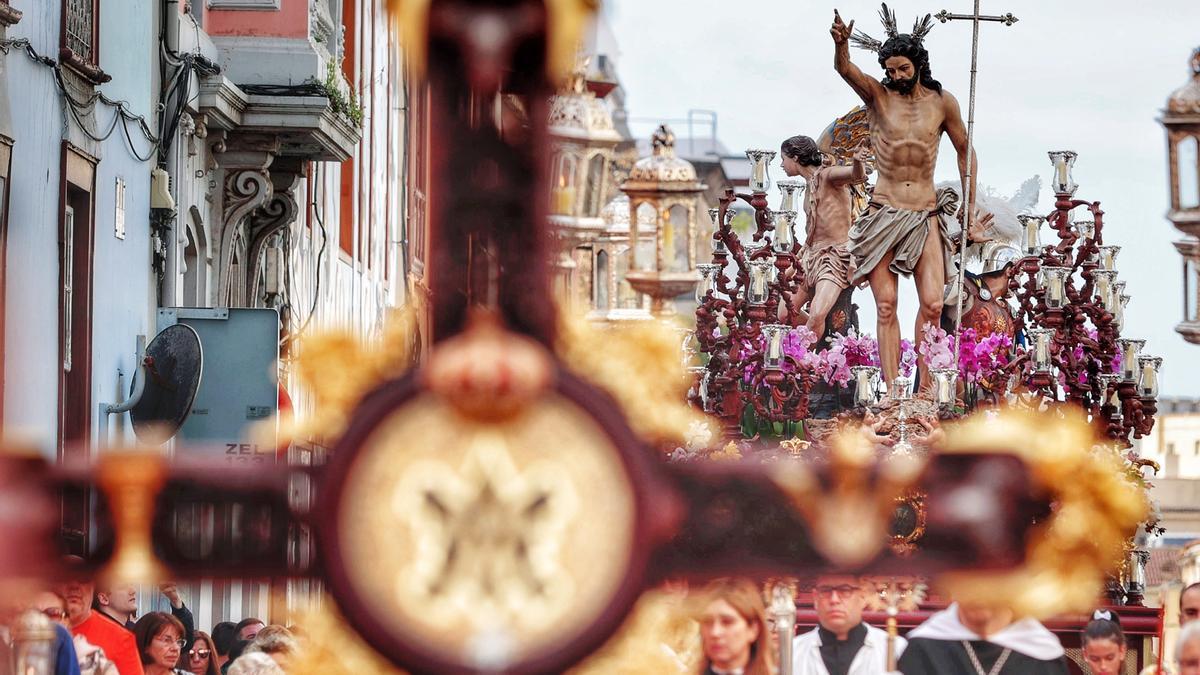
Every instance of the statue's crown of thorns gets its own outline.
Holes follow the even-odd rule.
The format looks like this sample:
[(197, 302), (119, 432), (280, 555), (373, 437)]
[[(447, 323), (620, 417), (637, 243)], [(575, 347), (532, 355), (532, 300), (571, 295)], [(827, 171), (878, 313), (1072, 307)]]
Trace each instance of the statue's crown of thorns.
[[(849, 39), (856, 47), (878, 53), (885, 43), (868, 35), (860, 30), (856, 30)], [(901, 35), (898, 30), (895, 12), (889, 9), (886, 3), (881, 3), (880, 17), (888, 39), (896, 38)], [(927, 13), (924, 17), (920, 17), (915, 20), (911, 34), (911, 39), (920, 44), (933, 27), (933, 16)]]

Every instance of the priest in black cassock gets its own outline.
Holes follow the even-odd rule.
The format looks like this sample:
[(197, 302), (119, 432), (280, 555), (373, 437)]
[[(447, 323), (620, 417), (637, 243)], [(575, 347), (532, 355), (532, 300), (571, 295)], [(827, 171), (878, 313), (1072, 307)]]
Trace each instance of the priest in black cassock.
[(1064, 651), (1058, 638), (1039, 622), (1031, 618), (1014, 621), (1012, 611), (975, 606), (964, 606), (954, 603), (944, 610), (936, 613), (908, 634), (908, 645), (898, 663), (898, 670), (905, 675), (1069, 675)]

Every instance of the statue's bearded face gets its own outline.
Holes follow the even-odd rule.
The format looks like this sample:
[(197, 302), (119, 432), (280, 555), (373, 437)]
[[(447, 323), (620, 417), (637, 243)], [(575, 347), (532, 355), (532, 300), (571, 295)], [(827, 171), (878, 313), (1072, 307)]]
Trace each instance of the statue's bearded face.
[(915, 65), (908, 57), (900, 56), (893, 56), (886, 59), (883, 65), (886, 77), (882, 83), (886, 87), (903, 95), (910, 95), (918, 80), (918, 74)]

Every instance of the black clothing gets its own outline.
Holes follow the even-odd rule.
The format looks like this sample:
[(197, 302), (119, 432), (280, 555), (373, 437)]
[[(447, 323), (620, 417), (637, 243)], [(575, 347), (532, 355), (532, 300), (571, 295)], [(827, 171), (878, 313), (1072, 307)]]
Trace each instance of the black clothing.
[[(938, 640), (927, 638), (911, 638), (898, 663), (898, 670), (905, 675), (976, 675), (977, 671), (960, 641)], [(1012, 651), (1001, 671), (1001, 675), (1069, 675), (1065, 656), (1049, 661), (1040, 660)], [(1005, 648), (983, 641), (970, 641), (986, 675), (1000, 657)]]
[[(181, 652), (185, 655), (194, 642), (194, 619), (192, 613), (187, 609), (185, 604), (181, 604), (180, 608), (171, 607), (170, 612), (183, 626), (184, 630), (184, 634), (182, 637), (186, 643)], [(132, 632), (137, 622), (130, 620), (123, 624), (124, 627)], [(98, 611), (99, 615), (117, 624), (117, 620), (103, 611)]]
[(822, 627), (818, 627), (820, 642), (820, 653), (824, 664), (830, 675), (848, 675), (850, 667), (854, 659), (864, 644), (867, 631), (866, 626), (862, 622), (849, 631), (846, 641), (839, 641), (835, 634)]

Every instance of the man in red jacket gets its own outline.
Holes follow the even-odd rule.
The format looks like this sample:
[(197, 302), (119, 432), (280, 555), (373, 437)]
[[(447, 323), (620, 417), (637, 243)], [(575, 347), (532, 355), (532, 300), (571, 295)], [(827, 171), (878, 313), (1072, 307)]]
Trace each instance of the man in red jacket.
[(102, 649), (106, 657), (115, 664), (120, 675), (145, 675), (133, 633), (115, 622), (102, 617), (92, 609), (94, 594), (94, 583), (83, 580), (71, 580), (60, 585), (59, 592), (65, 599), (68, 618), (72, 634), (84, 636), (90, 643)]

